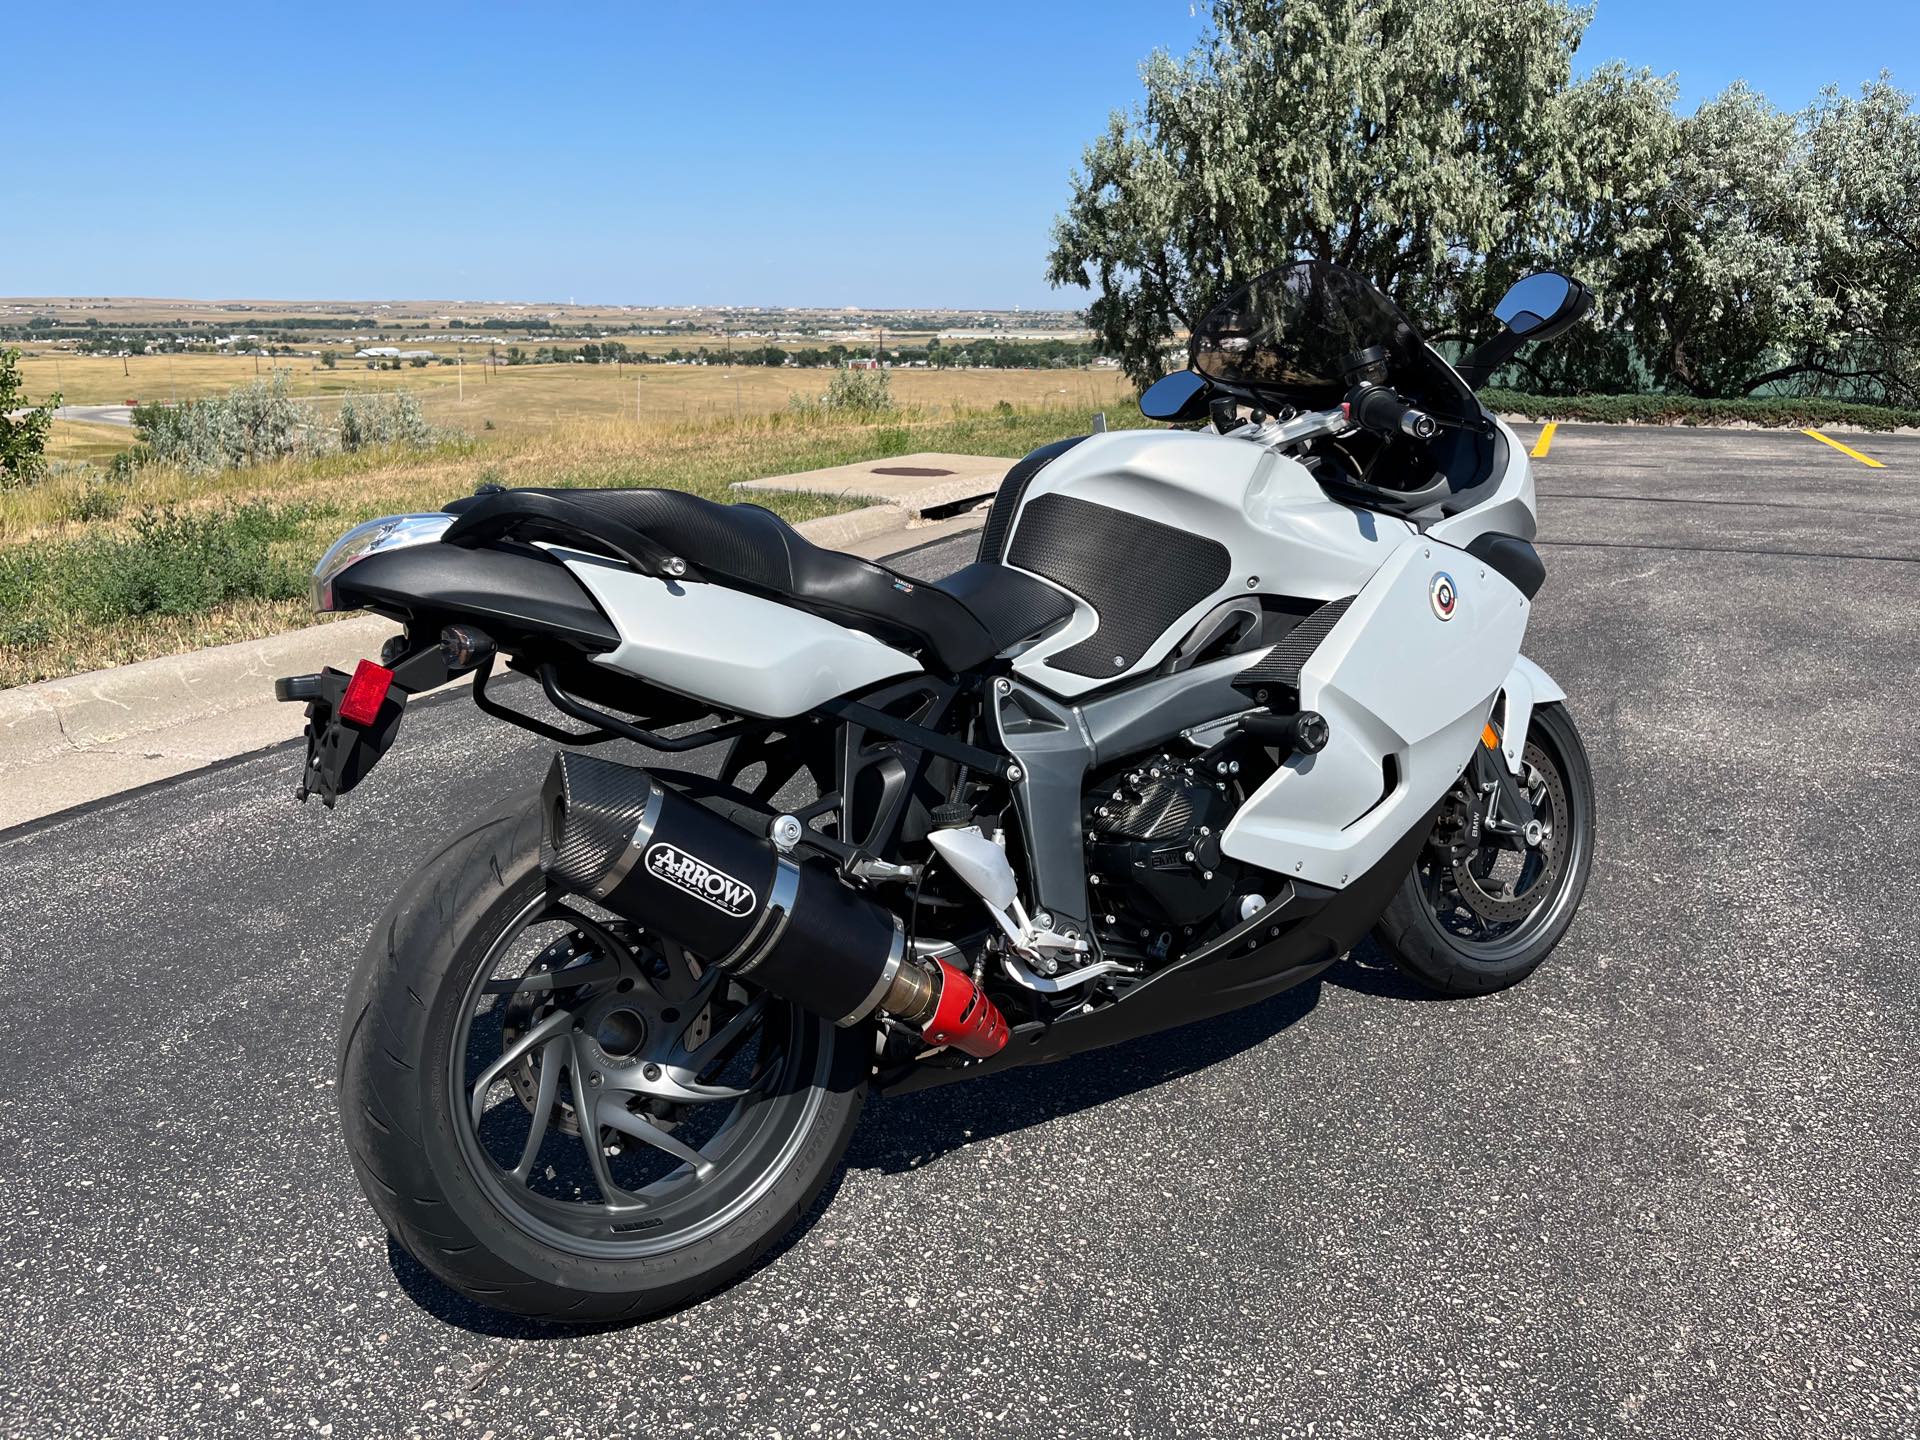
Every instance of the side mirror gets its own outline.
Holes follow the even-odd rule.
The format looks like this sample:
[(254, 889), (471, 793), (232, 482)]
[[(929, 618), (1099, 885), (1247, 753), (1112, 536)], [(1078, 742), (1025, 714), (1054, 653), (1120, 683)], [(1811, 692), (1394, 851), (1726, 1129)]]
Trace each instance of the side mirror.
[(1540, 272), (1524, 278), (1510, 288), (1495, 307), (1495, 317), (1513, 334), (1531, 341), (1549, 339), (1563, 332), (1584, 315), (1591, 305), (1591, 293), (1577, 281), (1555, 272)]
[(1147, 388), (1140, 398), (1139, 409), (1149, 419), (1180, 423), (1202, 420), (1208, 416), (1208, 380), (1191, 369), (1168, 374)]
[(1456, 370), (1471, 387), (1478, 390), (1500, 368), (1531, 342), (1551, 339), (1571, 328), (1592, 306), (1592, 294), (1582, 283), (1557, 272), (1539, 272), (1516, 282), (1495, 306), (1495, 315), (1504, 328), (1454, 365)]

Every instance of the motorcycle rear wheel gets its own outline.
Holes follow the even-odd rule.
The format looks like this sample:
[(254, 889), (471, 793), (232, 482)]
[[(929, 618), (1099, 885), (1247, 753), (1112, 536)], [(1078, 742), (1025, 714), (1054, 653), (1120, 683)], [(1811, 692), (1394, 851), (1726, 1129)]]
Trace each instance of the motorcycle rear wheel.
[(862, 1105), (870, 1039), (748, 988), (610, 919), (548, 896), (538, 861), (540, 814), (532, 802), (493, 815), (425, 862), (376, 926), (351, 987), (339, 1057), (338, 1105), (354, 1168), (369, 1203), (401, 1246), (450, 1288), (489, 1308), (568, 1325), (635, 1320), (695, 1301), (739, 1277), (793, 1228), (839, 1166)]
[[(1446, 806), (1431, 839), (1375, 926), (1373, 939), (1406, 973), (1427, 988), (1449, 997), (1485, 994), (1518, 984), (1533, 973), (1563, 938), (1580, 904), (1591, 870), (1595, 828), (1594, 789), (1590, 761), (1566, 706), (1554, 702), (1534, 710), (1523, 759), (1523, 776), (1543, 823), (1541, 844), (1504, 844), (1487, 830), (1474, 829), (1478, 842), (1464, 856), (1448, 854), (1448, 841), (1458, 839)], [(1464, 781), (1461, 805), (1470, 804), (1471, 785)]]

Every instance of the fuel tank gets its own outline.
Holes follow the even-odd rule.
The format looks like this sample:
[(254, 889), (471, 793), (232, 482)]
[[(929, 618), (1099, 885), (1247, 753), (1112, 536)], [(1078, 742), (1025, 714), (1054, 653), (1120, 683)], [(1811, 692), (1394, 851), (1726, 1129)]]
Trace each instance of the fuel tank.
[(1005, 532), (1003, 562), (1048, 581), (1074, 597), (1074, 617), (1015, 658), (1014, 669), (1032, 684), (1069, 698), (1150, 673), (1210, 610), (1233, 597), (1271, 597), (1293, 607), (1355, 595), (1396, 550), (1417, 538), (1407, 522), (1333, 503), (1299, 462), (1246, 441), (1207, 432), (1144, 430), (1097, 434), (1058, 454), (1003, 502), (1016, 507)]

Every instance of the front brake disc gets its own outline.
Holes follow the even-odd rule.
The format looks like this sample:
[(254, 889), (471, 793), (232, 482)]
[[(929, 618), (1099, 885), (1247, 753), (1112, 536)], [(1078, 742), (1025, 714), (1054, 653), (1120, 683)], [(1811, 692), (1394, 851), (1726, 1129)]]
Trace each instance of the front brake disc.
[(1526, 919), (1552, 890), (1565, 860), (1565, 842), (1558, 820), (1568, 812), (1564, 781), (1543, 752), (1530, 742), (1523, 753), (1523, 777), (1541, 826), (1540, 841), (1517, 851), (1491, 841), (1491, 831), (1482, 831), (1487, 842), (1453, 859), (1452, 874), (1462, 902), (1484, 921), (1510, 923)]

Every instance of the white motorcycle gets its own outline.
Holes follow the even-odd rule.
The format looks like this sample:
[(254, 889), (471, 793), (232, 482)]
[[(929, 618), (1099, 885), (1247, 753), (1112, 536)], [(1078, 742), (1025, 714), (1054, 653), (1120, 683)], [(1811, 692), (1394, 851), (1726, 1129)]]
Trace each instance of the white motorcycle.
[[(1542, 568), (1527, 454), (1471, 389), (1526, 343), (1565, 331), (1590, 304), (1579, 283), (1549, 272), (1521, 281), (1498, 307), (1498, 335), (1452, 368), (1373, 285), (1337, 267), (1302, 261), (1239, 287), (1195, 329), (1190, 368), (1150, 387), (1140, 408), (1173, 428), (1091, 434), (1044, 447), (1014, 466), (991, 508), (975, 563), (932, 583), (809, 544), (769, 511), (657, 490), (500, 490), (355, 528), (331, 548), (314, 575), (318, 609), (371, 609), (406, 625), (377, 663), (279, 681), (279, 696), (308, 704), (308, 753), (300, 791), (332, 801), (359, 783), (392, 743), (410, 695), (468, 674), (482, 709), (561, 744), (542, 793), (477, 822), (421, 868), (378, 924), (352, 986), (341, 1047), (339, 1105), (356, 1172), (388, 1230), (445, 1282), (492, 1307), (577, 1323), (640, 1316), (695, 1299), (738, 1275), (794, 1225), (838, 1165), (865, 1093), (905, 1091), (1066, 1056), (1237, 1009), (1318, 975), (1368, 933), (1419, 982), (1455, 996), (1512, 986), (1539, 965), (1570, 925), (1590, 869), (1594, 822), (1590, 766), (1558, 685), (1519, 653)], [(654, 753), (615, 761), (574, 752), (623, 738)], [(534, 686), (489, 686), (502, 662)]]

